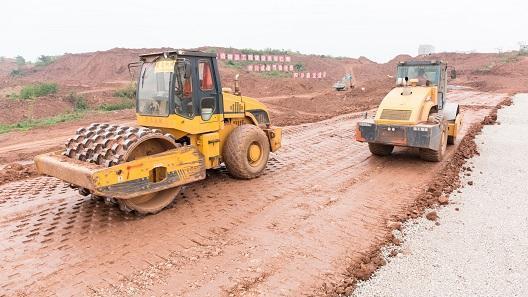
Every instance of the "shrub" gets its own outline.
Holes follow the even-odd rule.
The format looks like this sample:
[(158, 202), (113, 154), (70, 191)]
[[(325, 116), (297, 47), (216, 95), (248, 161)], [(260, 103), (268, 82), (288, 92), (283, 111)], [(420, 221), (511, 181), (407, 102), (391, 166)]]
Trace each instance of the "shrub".
[(303, 71), (305, 69), (304, 64), (300, 63), (296, 63), (294, 66), (295, 70), (298, 71)]
[(131, 99), (135, 99), (136, 95), (136, 89), (135, 84), (131, 84), (126, 88), (118, 90), (116, 90), (113, 94), (113, 96), (118, 97)]
[(18, 97), (22, 99), (30, 99), (56, 93), (58, 91), (58, 87), (56, 83), (41, 83), (37, 84), (26, 86), (20, 91), (20, 93)]
[(115, 103), (109, 104), (106, 103), (101, 105), (98, 109), (102, 111), (115, 111), (119, 110), (128, 109), (134, 108), (135, 105), (133, 101), (127, 100), (119, 103)]
[(22, 56), (18, 55), (20, 56), (16, 56), (16, 58), (15, 58), (17, 66), (22, 66), (26, 64), (26, 61)]
[(500, 62), (504, 64), (512, 63), (517, 62), (520, 60), (520, 56), (518, 54), (510, 53), (504, 53), (499, 55), (500, 57)]
[(19, 69), (14, 69), (10, 72), (10, 76), (12, 77), (16, 77), (24, 75), (23, 74), (21, 70)]
[(73, 106), (75, 111), (83, 111), (87, 109), (88, 109), (88, 104), (84, 97), (81, 95), (76, 95), (78, 94), (71, 92), (66, 98)]
[(46, 66), (54, 62), (58, 57), (59, 56), (54, 56), (43, 55), (39, 56), (36, 63), (34, 64), (37, 66)]

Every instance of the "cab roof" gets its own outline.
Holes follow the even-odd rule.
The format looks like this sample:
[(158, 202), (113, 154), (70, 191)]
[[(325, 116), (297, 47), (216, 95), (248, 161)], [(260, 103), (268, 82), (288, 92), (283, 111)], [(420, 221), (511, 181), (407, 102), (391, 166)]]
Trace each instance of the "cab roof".
[(416, 60), (412, 60), (410, 61), (400, 61), (398, 65), (405, 66), (417, 66), (436, 65), (445, 65), (446, 63), (440, 60), (421, 61)]
[(160, 56), (167, 56), (167, 57), (176, 55), (179, 56), (186, 56), (207, 57), (216, 57), (216, 53), (207, 53), (202, 51), (194, 50), (171, 50), (169, 51), (160, 52), (156, 52), (145, 54), (143, 54), (139, 56), (141, 60), (145, 60), (146, 58)]

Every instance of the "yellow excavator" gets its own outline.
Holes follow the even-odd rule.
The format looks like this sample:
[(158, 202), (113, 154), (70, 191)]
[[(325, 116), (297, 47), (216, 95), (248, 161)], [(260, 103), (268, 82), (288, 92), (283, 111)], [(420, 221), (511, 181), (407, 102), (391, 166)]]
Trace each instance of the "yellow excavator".
[[(358, 122), (355, 135), (357, 141), (368, 143), (371, 154), (385, 156), (391, 154), (395, 146), (414, 147), (419, 149), (420, 156), (423, 160), (435, 162), (441, 161), (445, 155), (447, 144), (454, 144), (457, 135), (462, 122), (462, 118), (458, 104), (447, 102), (447, 81), (448, 67), (446, 63), (441, 61), (408, 61), (399, 63), (397, 67), (397, 86), (386, 95), (379, 106), (373, 119), (366, 119)], [(455, 69), (451, 69), (450, 76), (453, 80), (456, 76)]]
[(156, 213), (170, 204), (181, 190), (182, 186), (206, 178), (206, 170), (225, 166), (230, 174), (236, 178), (249, 179), (259, 176), (265, 169), (270, 153), (280, 149), (282, 135), (281, 128), (271, 126), (268, 112), (265, 106), (256, 100), (241, 95), (237, 76), (234, 89), (222, 88), (215, 54), (197, 51), (178, 50), (141, 55), (138, 64), (141, 68), (138, 74), (136, 97), (136, 114), (138, 127), (132, 127), (100, 123), (95, 123), (77, 130), (75, 135), (67, 141), (64, 150), (36, 156), (35, 161), (39, 173), (56, 177), (79, 189), (80, 194), (99, 197), (118, 204), (122, 210), (147, 214)]

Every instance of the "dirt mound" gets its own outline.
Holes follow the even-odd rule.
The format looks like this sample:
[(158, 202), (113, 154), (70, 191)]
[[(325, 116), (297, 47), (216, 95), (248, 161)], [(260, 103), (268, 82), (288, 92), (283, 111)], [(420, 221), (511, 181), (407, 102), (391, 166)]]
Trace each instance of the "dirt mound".
[(0, 185), (11, 182), (26, 179), (32, 177), (34, 177), (38, 175), (34, 164), (24, 165), (17, 163), (12, 163), (7, 165), (0, 170)]
[[(92, 87), (127, 82), (132, 80), (127, 67), (128, 63), (137, 61), (140, 54), (169, 50), (169, 48), (145, 49), (133, 49), (115, 48), (111, 50), (77, 54), (64, 54), (51, 64), (41, 68), (34, 68), (22, 77), (9, 80), (9, 86), (26, 84), (45, 81), (55, 82), (62, 86), (79, 86)], [(292, 79), (292, 73), (274, 76), (264, 73), (250, 72), (245, 69), (245, 65), (229, 65), (224, 59), (218, 62), (223, 86), (232, 86), (235, 74), (242, 74), (241, 83), (245, 94), (258, 97), (285, 94), (305, 93), (329, 88), (334, 81), (341, 78), (345, 73), (350, 72), (351, 65), (361, 63), (357, 60), (346, 58), (334, 58), (321, 55), (307, 55), (292, 53), (292, 64), (296, 65), (306, 72), (327, 72), (327, 79)], [(199, 50), (233, 51), (233, 49), (202, 47)]]
[(51, 117), (66, 112), (73, 111), (72, 104), (57, 96), (50, 95), (50, 96), (43, 97), (38, 100), (27, 100), (23, 102), (14, 100), (0, 100), (0, 124), (11, 124), (26, 120), (33, 119)]
[(138, 60), (138, 55), (154, 51), (157, 49), (128, 49), (116, 48), (106, 51), (101, 51), (89, 53), (75, 54), (65, 54), (61, 56), (54, 62), (39, 70), (28, 75), (22, 81), (51, 81), (56, 82), (62, 85), (89, 85), (94, 86), (105, 82), (120, 81), (129, 81), (131, 78), (127, 67), (128, 63), (133, 62)]
[(15, 59), (6, 58), (4, 57), (0, 57), (0, 80), (6, 79), (14, 69), (18, 68), (17, 67)]
[(272, 120), (275, 125), (283, 126), (292, 125), (316, 121), (343, 114), (361, 111), (366, 111), (377, 107), (385, 95), (393, 87), (393, 81), (389, 77), (381, 80), (371, 81), (362, 85), (365, 87), (359, 87), (343, 92), (332, 90), (327, 90), (318, 93), (299, 95), (265, 98), (260, 100), (266, 104), (270, 110)]
[(450, 81), (450, 84), (466, 85), (482, 91), (510, 93), (524, 92), (528, 92), (528, 57), (520, 55), (518, 51), (503, 53), (472, 53), (468, 54), (460, 53), (442, 53), (417, 58), (423, 60), (439, 59), (445, 61), (450, 65), (455, 67), (457, 71), (457, 78)]
[(388, 64), (395, 65), (400, 62), (405, 61), (412, 60), (413, 58), (412, 56), (408, 55), (407, 55), (401, 54), (403, 55), (398, 55), (396, 56), (388, 62), (386, 63)]

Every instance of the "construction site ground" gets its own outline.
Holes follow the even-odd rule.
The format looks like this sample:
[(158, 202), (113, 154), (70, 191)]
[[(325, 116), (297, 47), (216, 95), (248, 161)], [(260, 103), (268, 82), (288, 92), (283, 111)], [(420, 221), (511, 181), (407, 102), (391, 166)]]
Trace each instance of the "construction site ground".
[[(412, 149), (399, 149), (390, 157), (373, 157), (365, 144), (354, 141), (355, 123), (374, 106), (366, 105), (347, 110), (323, 115), (324, 120), (313, 119), (306, 123), (284, 127), (283, 148), (271, 157), (265, 174), (255, 180), (243, 181), (230, 178), (224, 170), (210, 171), (207, 179), (187, 186), (172, 206), (156, 215), (139, 216), (122, 213), (118, 207), (84, 197), (57, 179), (43, 176), (8, 182), (0, 187), (0, 295), (45, 296), (49, 295), (136, 296), (278, 296), (333, 295), (351, 292), (357, 280), (367, 278), (382, 262), (375, 256), (381, 247), (396, 240), (391, 232), (394, 227), (388, 222), (403, 220), (420, 214), (432, 202), (423, 196), (438, 198), (445, 191), (454, 191), (456, 183), (442, 188), (438, 180), (456, 177), (463, 158), (475, 152), (471, 140), (482, 121), (492, 122), (498, 105), (509, 96), (505, 93), (492, 93), (462, 89), (450, 91), (449, 100), (461, 104), (464, 124), (455, 145), (448, 148), (447, 158), (441, 163), (428, 163), (420, 160)], [(81, 123), (77, 122), (27, 132), (17, 132), (2, 141), (1, 154), (9, 161), (23, 161), (39, 152), (53, 149), (64, 142)], [(105, 121), (130, 124), (133, 119), (130, 114), (117, 113)], [(269, 97), (262, 100), (272, 107), (283, 97)], [(82, 120), (88, 122), (101, 120), (95, 116)], [(324, 93), (318, 95), (304, 98), (324, 98)]]

